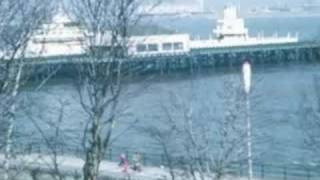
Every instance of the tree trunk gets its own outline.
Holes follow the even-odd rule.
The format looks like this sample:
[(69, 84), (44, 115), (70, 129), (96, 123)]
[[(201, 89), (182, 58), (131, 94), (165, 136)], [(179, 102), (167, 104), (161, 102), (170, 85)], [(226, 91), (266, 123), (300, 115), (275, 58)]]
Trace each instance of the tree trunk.
[(10, 165), (10, 161), (12, 149), (12, 138), (14, 127), (15, 116), (16, 108), (16, 97), (17, 97), (20, 86), (21, 75), (23, 66), (22, 64), (19, 64), (17, 68), (14, 64), (13, 66), (10, 73), (11, 74), (9, 79), (12, 79), (13, 83), (12, 85), (13, 87), (10, 97), (10, 107), (7, 109), (9, 110), (8, 115), (9, 113), (8, 120), (8, 126), (6, 131), (5, 144), (5, 151), (4, 170), (5, 170), (4, 175), (4, 180), (8, 180), (9, 178)]
[(98, 175), (99, 171), (99, 167), (101, 159), (102, 152), (102, 148), (101, 143), (102, 145), (100, 134), (100, 125), (101, 127), (100, 120), (101, 116), (96, 116), (93, 121), (92, 127), (90, 131), (90, 134), (91, 138), (89, 141), (89, 146), (86, 153), (86, 159), (85, 164), (83, 168), (84, 178), (84, 180), (97, 180)]
[(165, 144), (163, 142), (162, 144), (164, 151), (166, 159), (168, 163), (169, 171), (171, 178), (171, 180), (175, 180), (175, 174), (172, 160), (168, 150)]

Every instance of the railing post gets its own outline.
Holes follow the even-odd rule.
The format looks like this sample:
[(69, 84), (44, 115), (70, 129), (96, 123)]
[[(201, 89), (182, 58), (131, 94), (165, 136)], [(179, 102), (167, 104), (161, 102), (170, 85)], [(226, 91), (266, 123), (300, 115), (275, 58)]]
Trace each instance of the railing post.
[(129, 162), (130, 162), (129, 153), (128, 149), (126, 152), (126, 157)]
[(264, 164), (261, 164), (261, 178), (264, 179)]
[(309, 168), (306, 169), (307, 173), (307, 180), (310, 180), (311, 179), (311, 175), (310, 170)]
[(283, 169), (283, 176), (284, 180), (287, 180), (287, 168), (285, 166)]
[(80, 150), (81, 149), (77, 146), (75, 150), (75, 152), (76, 156), (81, 157)]
[(29, 144), (28, 147), (28, 153), (31, 154), (32, 152), (32, 144)]
[(141, 153), (144, 166), (145, 164), (146, 166), (146, 160), (145, 153)]
[(243, 176), (242, 167), (242, 162), (240, 162), (239, 165), (239, 174), (241, 178)]
[(109, 151), (109, 160), (112, 161), (112, 148), (110, 148)]
[(165, 165), (164, 164), (165, 159), (164, 161), (164, 155), (162, 153), (161, 155), (161, 165)]

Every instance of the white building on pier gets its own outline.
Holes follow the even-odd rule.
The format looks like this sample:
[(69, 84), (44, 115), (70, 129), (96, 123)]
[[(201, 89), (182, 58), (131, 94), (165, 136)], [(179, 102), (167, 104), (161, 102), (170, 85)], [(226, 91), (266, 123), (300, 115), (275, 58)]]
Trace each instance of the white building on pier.
[(238, 16), (236, 7), (232, 6), (226, 6), (223, 12), (222, 18), (217, 20), (217, 27), (213, 31), (213, 35), (217, 36), (215, 39), (199, 40), (195, 40), (191, 41), (191, 48), (197, 49), (202, 48), (214, 48), (242, 46), (266, 45), (269, 44), (277, 44), (294, 43), (298, 42), (298, 35), (292, 36), (289, 34), (283, 37), (279, 37), (275, 34), (274, 36), (269, 37), (265, 37), (260, 35), (257, 37), (249, 37), (249, 30), (245, 27), (245, 23), (244, 19), (243, 19)]
[[(226, 6), (223, 12), (221, 19), (217, 19), (217, 26), (212, 33), (217, 38), (211, 38), (203, 40), (199, 39), (192, 39), (189, 34), (168, 34), (145, 36), (131, 36), (128, 41), (128, 54), (132, 56), (166, 54), (172, 54), (187, 53), (194, 49), (224, 48), (276, 44), (285, 44), (298, 42), (298, 37), (289, 35), (284, 37), (273, 36), (269, 37), (257, 36), (259, 37), (249, 37), (249, 31), (245, 26), (245, 21), (238, 16), (236, 7), (232, 6)], [(90, 34), (77, 23), (71, 20), (69, 16), (61, 10), (59, 10), (56, 16), (54, 16), (51, 23), (45, 24), (37, 31), (34, 37), (32, 37), (27, 49), (28, 56), (34, 57), (39, 55), (44, 57), (66, 55), (73, 55), (84, 54), (86, 51), (86, 44), (91, 38)], [(97, 46), (108, 47), (111, 39), (102, 42)], [(101, 48), (105, 50), (109, 48)]]

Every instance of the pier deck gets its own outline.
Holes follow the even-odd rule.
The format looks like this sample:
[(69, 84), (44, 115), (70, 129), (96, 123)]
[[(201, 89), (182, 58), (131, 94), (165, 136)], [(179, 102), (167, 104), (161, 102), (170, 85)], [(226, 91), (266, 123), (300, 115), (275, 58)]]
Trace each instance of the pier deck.
[[(133, 56), (126, 59), (124, 61), (136, 62), (143, 61), (155, 61), (163, 59), (171, 59), (172, 61), (176, 59), (193, 58), (199, 58), (199, 56), (234, 56), (238, 54), (242, 54), (244, 56), (249, 56), (253, 54), (261, 54), (273, 52), (276, 53), (288, 53), (288, 52), (301, 54), (306, 53), (310, 53), (311, 50), (313, 54), (314, 53), (320, 51), (320, 42), (298, 42), (300, 43), (275, 44), (250, 46), (233, 47), (219, 48), (193, 49), (187, 53), (173, 53), (152, 55), (140, 56)], [(85, 55), (72, 55), (70, 56), (64, 56), (44, 57), (30, 58), (26, 59), (26, 63), (34, 65), (49, 64), (66, 64), (83, 63), (90, 62), (90, 59)], [(106, 57), (101, 59), (101, 62), (110, 62), (110, 58)], [(256, 57), (249, 57), (254, 61)]]
[[(180, 69), (192, 72), (197, 69), (211, 67), (239, 67), (244, 59), (249, 59), (252, 64), (283, 64), (290, 63), (319, 62), (320, 58), (320, 42), (298, 42), (300, 43), (277, 44), (235, 47), (221, 48), (193, 49), (187, 53), (173, 53), (142, 56), (137, 56), (129, 57), (125, 59), (120, 59), (123, 63), (123, 67), (127, 69), (131, 74), (138, 74), (150, 72), (159, 72), (161, 73), (172, 72)], [(88, 63), (92, 63), (92, 59), (84, 54), (83, 55), (61, 56), (50, 57), (28, 58), (24, 60), (27, 69), (26, 73), (35, 76), (41, 75), (46, 72), (57, 71), (57, 74), (60, 74), (64, 76), (74, 76), (76, 73), (75, 65)], [(110, 63), (112, 59), (106, 55), (94, 63)]]

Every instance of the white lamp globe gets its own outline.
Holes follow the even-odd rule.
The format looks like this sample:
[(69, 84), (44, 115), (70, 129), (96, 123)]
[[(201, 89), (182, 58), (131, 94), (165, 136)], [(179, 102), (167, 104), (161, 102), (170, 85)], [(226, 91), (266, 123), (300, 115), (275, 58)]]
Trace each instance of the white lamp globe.
[(251, 73), (252, 75), (251, 68), (251, 63), (250, 65), (249, 61), (245, 61), (242, 66), (243, 81), (244, 89), (245, 93), (249, 94), (250, 93), (251, 85)]

